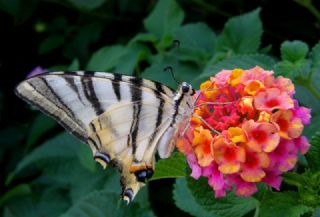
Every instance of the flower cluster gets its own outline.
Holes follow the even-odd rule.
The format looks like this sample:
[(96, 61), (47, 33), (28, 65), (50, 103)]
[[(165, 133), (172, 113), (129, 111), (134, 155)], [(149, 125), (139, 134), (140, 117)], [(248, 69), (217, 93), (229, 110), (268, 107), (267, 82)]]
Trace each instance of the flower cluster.
[(297, 101), (293, 98), (295, 90), (291, 80), (280, 76), (275, 78), (272, 71), (267, 71), (259, 67), (247, 70), (238, 69), (230, 70), (223, 70), (207, 81), (201, 84), (200, 89), (196, 95), (194, 113), (188, 128), (184, 129), (177, 141), (177, 146), (180, 151), (185, 154), (192, 171), (191, 177), (197, 179), (201, 176), (207, 177), (209, 185), (214, 189), (216, 197), (221, 197), (234, 187), (237, 195), (242, 196), (249, 196), (257, 191), (256, 183), (263, 182), (274, 188), (279, 190), (281, 182), (281, 174), (294, 168), (299, 154), (305, 154), (310, 146), (306, 138), (301, 135), (304, 125), (310, 123), (310, 109), (300, 106)]

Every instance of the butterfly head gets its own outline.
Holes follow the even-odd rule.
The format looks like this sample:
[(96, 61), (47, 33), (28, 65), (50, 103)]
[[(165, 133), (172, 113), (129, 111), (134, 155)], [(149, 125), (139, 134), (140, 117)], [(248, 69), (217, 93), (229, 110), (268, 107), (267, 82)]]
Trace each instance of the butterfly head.
[(190, 84), (186, 82), (182, 82), (182, 84), (180, 86), (180, 91), (181, 93), (191, 95), (191, 96), (195, 94), (195, 92), (191, 85)]

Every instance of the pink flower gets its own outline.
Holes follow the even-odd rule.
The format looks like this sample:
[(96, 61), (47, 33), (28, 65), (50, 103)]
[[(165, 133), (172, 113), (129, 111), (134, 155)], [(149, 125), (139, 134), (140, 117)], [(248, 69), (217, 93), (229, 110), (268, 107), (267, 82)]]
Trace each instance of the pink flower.
[(203, 169), (203, 176), (209, 177), (208, 178), (208, 183), (215, 191), (215, 197), (217, 198), (225, 196), (226, 192), (226, 189), (231, 189), (231, 186), (227, 186), (224, 179), (224, 175), (218, 170), (218, 165), (214, 163), (211, 164)]
[(293, 101), (289, 95), (285, 92), (281, 92), (280, 89), (276, 88), (270, 88), (260, 92), (254, 97), (254, 102), (256, 109), (263, 111), (267, 111), (272, 112), (272, 110), (279, 109), (284, 109), (282, 110), (290, 109), (294, 107)]
[(232, 143), (228, 143), (225, 138), (221, 137), (217, 139), (213, 145), (213, 149), (214, 157), (215, 160), (219, 166), (218, 168), (222, 173), (226, 174), (230, 174), (238, 172), (240, 170), (240, 166), (241, 162), (244, 162), (245, 158), (245, 152), (244, 148), (236, 145)]
[(280, 138), (278, 132), (279, 131), (277, 127), (273, 124), (265, 122), (255, 122), (252, 120), (248, 120), (250, 121), (245, 122), (243, 126), (243, 129), (247, 136), (247, 141), (246, 146), (253, 151), (258, 152), (264, 151), (265, 152), (270, 152), (274, 150), (277, 146)]
[(294, 142), (297, 149), (298, 149), (301, 154), (306, 154), (310, 147), (311, 146), (308, 141), (306, 137), (305, 136), (301, 136), (301, 137), (294, 139)]
[(227, 181), (230, 185), (234, 185), (236, 189), (235, 191), (236, 195), (246, 197), (250, 196), (256, 192), (257, 190), (256, 184), (251, 182), (247, 182), (242, 179), (239, 175), (230, 175), (227, 180)]
[(303, 125), (301, 119), (293, 116), (293, 112), (290, 110), (285, 110), (287, 111), (281, 110), (279, 110), (272, 115), (272, 120), (279, 126), (280, 130), (279, 135), (284, 138), (287, 139), (298, 138), (301, 134), (303, 130)]
[(265, 79), (273, 74), (273, 71), (267, 71), (263, 69), (260, 67), (257, 66), (253, 68), (248, 70), (245, 70), (244, 73), (241, 78), (241, 83), (246, 84), (250, 83), (252, 81), (256, 80), (261, 82), (264, 83)]
[(200, 177), (202, 173), (202, 169), (198, 163), (197, 162), (196, 156), (193, 154), (189, 154), (187, 157), (187, 161), (189, 165), (192, 170), (191, 176), (195, 179), (199, 179), (199, 177)]
[(278, 146), (273, 152), (269, 154), (269, 156), (271, 160), (271, 165), (270, 167), (275, 169), (280, 172), (285, 172), (290, 170), (294, 167), (296, 163), (298, 158), (297, 153), (298, 155), (298, 150), (296, 149), (295, 144), (293, 140), (281, 139), (281, 140)]
[(244, 163), (242, 163), (240, 175), (243, 180), (247, 182), (260, 182), (265, 176), (264, 168), (268, 167), (270, 163), (270, 160), (267, 154), (263, 152), (258, 153), (254, 152), (251, 152), (247, 151), (246, 154), (246, 159)]
[(230, 76), (232, 72), (232, 70), (222, 70), (222, 71), (218, 73), (213, 77), (211, 77), (211, 81), (219, 86), (223, 86), (227, 83)]
[(266, 175), (262, 180), (262, 182), (266, 182), (265, 183), (279, 191), (280, 189), (281, 184), (282, 180), (282, 177), (281, 177), (279, 172), (277, 172), (270, 170), (272, 171), (266, 171)]
[(301, 106), (299, 106), (298, 101), (294, 100), (294, 104), (293, 115), (296, 117), (300, 118), (303, 124), (306, 125), (310, 124), (311, 116), (311, 109)]

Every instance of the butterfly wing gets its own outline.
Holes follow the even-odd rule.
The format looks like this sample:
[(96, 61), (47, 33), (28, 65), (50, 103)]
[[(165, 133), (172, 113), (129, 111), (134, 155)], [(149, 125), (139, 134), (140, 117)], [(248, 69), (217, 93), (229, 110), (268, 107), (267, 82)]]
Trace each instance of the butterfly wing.
[[(77, 72), (57, 72), (42, 74), (28, 79), (17, 86), (16, 91), (17, 95), (38, 108), (58, 121), (66, 129), (91, 147), (95, 159), (104, 166), (110, 163), (118, 167), (122, 175), (121, 181), (124, 189), (124, 199), (130, 201), (143, 184), (143, 179), (151, 175), (154, 164), (154, 155), (158, 143), (170, 143), (172, 127), (170, 127), (170, 121), (174, 108), (173, 98), (174, 94), (172, 90), (159, 83), (133, 77), (108, 73), (79, 71)], [(171, 150), (171, 146), (167, 150), (161, 150), (160, 156), (166, 156)]]

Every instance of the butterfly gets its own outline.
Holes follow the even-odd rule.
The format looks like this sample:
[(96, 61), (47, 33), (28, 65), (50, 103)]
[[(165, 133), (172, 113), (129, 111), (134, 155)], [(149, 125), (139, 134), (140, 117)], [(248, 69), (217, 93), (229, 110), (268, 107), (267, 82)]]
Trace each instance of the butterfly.
[(15, 91), (18, 96), (53, 118), (62, 125), (65, 129), (90, 147), (93, 154), (93, 158), (105, 168), (109, 165), (117, 167), (121, 175), (122, 199), (128, 203), (131, 202), (141, 187), (145, 185), (146, 180), (152, 176), (155, 166), (155, 156), (157, 151), (160, 158), (166, 158), (170, 156), (175, 146), (175, 140), (180, 128), (185, 126), (185, 122), (190, 119), (194, 104), (193, 97), (195, 93), (190, 84), (183, 82), (176, 91), (160, 83), (153, 81), (130, 76), (101, 72), (76, 71), (72, 72), (52, 72), (35, 75), (23, 81), (16, 87)]

